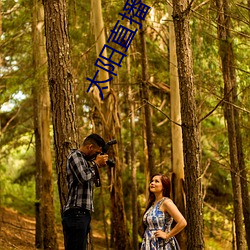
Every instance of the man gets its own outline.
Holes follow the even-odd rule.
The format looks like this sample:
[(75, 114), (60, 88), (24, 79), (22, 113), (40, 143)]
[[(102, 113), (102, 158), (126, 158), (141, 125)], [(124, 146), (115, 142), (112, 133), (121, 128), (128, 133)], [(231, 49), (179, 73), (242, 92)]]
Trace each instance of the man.
[(98, 167), (102, 167), (106, 166), (106, 162), (108, 159), (108, 155), (100, 155), (102, 149), (105, 145), (105, 141), (97, 134), (90, 134), (84, 141), (78, 150), (72, 150), (72, 151), (67, 160), (67, 174), (68, 196), (66, 204), (63, 210), (62, 220), (65, 245), (65, 250), (85, 250), (87, 245), (87, 238), (90, 228), (91, 215), (90, 212), (94, 211), (93, 200), (93, 186), (97, 175)]

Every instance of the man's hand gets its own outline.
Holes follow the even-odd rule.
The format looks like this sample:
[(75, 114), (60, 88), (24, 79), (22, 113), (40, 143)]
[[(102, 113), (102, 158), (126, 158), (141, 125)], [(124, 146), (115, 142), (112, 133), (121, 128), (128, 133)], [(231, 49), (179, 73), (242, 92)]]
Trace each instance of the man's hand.
[(94, 160), (96, 164), (100, 167), (102, 167), (106, 166), (106, 162), (108, 161), (108, 156), (109, 155), (105, 154), (100, 155), (102, 154), (98, 154), (95, 160)]

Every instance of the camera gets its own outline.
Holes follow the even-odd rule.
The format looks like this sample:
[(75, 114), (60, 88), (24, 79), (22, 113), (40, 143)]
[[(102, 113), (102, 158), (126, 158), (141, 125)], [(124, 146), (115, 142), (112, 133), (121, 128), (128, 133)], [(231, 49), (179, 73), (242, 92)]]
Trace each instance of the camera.
[[(106, 143), (104, 147), (103, 146), (101, 155), (106, 154), (107, 154), (108, 150), (110, 146), (117, 143), (118, 142), (114, 139)], [(99, 171), (95, 164), (94, 166), (94, 170), (96, 174), (96, 176), (94, 182), (96, 187), (100, 187), (101, 186), (101, 182), (99, 174)], [(111, 168), (115, 167), (115, 161), (109, 158), (106, 163), (107, 163), (107, 165)]]
[[(115, 144), (118, 142), (114, 139), (112, 140), (111, 140), (105, 144), (105, 145), (102, 149), (102, 153), (100, 154), (107, 154), (108, 150), (110, 146)], [(115, 161), (109, 158), (107, 162), (106, 162), (109, 167), (111, 168), (115, 167)]]

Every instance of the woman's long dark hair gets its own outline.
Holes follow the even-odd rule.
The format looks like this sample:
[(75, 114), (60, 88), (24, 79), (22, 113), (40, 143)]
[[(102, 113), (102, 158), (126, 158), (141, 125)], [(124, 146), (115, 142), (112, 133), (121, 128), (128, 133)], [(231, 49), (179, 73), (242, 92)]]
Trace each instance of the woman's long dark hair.
[[(156, 176), (160, 176), (163, 188), (163, 197), (167, 197), (170, 198), (171, 187), (171, 183), (169, 178), (165, 175), (160, 173), (156, 173), (158, 174), (155, 174), (151, 177), (150, 182), (151, 184), (152, 179)], [(146, 209), (144, 213), (145, 214), (147, 210), (151, 207), (155, 200), (155, 195), (150, 190), (150, 186), (149, 188), (149, 196), (147, 205)], [(146, 229), (146, 227), (144, 223), (144, 232)]]

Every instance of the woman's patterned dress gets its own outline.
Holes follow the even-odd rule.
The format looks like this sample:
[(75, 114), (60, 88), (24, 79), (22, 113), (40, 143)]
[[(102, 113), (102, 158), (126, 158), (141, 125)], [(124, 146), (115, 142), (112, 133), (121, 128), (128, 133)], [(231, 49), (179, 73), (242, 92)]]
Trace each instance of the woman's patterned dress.
[(178, 250), (180, 249), (177, 241), (174, 236), (168, 240), (163, 240), (165, 239), (155, 237), (154, 234), (157, 230), (161, 230), (167, 232), (171, 231), (171, 225), (173, 221), (173, 218), (167, 213), (162, 212), (159, 208), (160, 208), (161, 204), (167, 199), (166, 197), (161, 200), (155, 205), (153, 204), (146, 212), (143, 218), (143, 222), (147, 227), (144, 234), (143, 241), (141, 246), (141, 250)]

